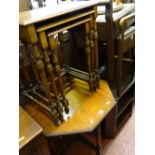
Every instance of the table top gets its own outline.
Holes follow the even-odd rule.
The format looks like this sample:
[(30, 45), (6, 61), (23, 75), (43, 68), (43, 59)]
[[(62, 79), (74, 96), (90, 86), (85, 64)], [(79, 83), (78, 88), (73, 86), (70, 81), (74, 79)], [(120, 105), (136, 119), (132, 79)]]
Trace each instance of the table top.
[(27, 144), (38, 135), (43, 131), (42, 129), (37, 122), (33, 119), (32, 118), (23, 108), (19, 107), (19, 149), (23, 148), (26, 144)]
[(71, 2), (63, 3), (56, 5), (48, 6), (46, 7), (33, 10), (26, 11), (22, 12), (19, 13), (19, 25), (24, 26), (31, 24), (33, 24), (37, 22), (42, 21), (59, 16), (68, 13), (82, 9), (93, 6), (94, 5), (102, 3), (107, 3), (111, 0), (90, 0), (88, 1), (83, 1)]
[(65, 120), (60, 126), (56, 127), (53, 123), (53, 122), (50, 115), (45, 114), (41, 111), (37, 105), (31, 103), (26, 106), (25, 107), (26, 111), (38, 122), (43, 129), (43, 133), (47, 136), (54, 136), (71, 134), (75, 134), (93, 131), (97, 126), (105, 117), (110, 111), (114, 106), (116, 103), (110, 89), (106, 81), (101, 80), (100, 83), (100, 87), (97, 91), (92, 93), (89, 91), (89, 87), (87, 83), (83, 81), (79, 80), (76, 79), (74, 83), (74, 87), (67, 90), (66, 97), (69, 101), (69, 107), (70, 111), (69, 114), (64, 114)]

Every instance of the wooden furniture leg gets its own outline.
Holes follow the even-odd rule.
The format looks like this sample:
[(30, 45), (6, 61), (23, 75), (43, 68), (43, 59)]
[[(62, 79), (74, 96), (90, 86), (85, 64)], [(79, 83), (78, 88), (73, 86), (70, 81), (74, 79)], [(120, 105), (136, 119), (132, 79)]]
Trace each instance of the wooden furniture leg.
[(93, 75), (93, 90), (96, 91), (96, 83), (95, 72), (94, 67), (95, 69), (94, 62), (95, 53), (94, 49), (95, 51), (94, 47), (95, 49), (94, 40), (94, 28), (93, 19), (93, 15), (90, 16), (92, 16), (92, 20), (90, 22), (90, 29), (89, 36), (90, 44), (89, 44), (91, 52), (90, 51), (90, 55), (91, 63), (90, 61), (91, 65), (91, 71)]
[(77, 138), (91, 149), (95, 151), (96, 153), (96, 155), (102, 155), (102, 145), (101, 140), (102, 142), (101, 131), (101, 125), (100, 124), (96, 127), (95, 132), (96, 144), (93, 143), (83, 135), (81, 134), (82, 135), (77, 135)]
[(85, 33), (86, 37), (85, 39), (86, 43), (85, 42), (86, 46), (86, 50), (85, 48), (87, 59), (87, 65), (89, 76), (89, 82), (90, 90), (92, 93), (93, 89), (93, 84), (94, 86), (93, 81), (93, 74), (91, 68), (92, 68), (91, 65), (91, 55), (90, 44), (91, 44), (89, 39), (89, 35), (90, 31), (89, 23), (88, 21), (85, 25), (85, 29), (86, 35)]
[[(32, 45), (32, 50), (33, 48), (32, 54), (34, 57), (36, 63), (36, 67), (38, 70), (41, 80), (47, 96), (49, 100), (49, 103), (52, 104), (53, 102), (50, 94), (50, 90), (49, 88), (47, 79), (45, 73), (44, 68), (44, 64), (42, 60), (41, 59), (41, 58), (38, 47), (37, 42), (38, 44), (38, 40), (34, 25), (31, 25), (27, 27), (28, 37), (29, 35), (29, 41)], [(52, 109), (51, 112), (51, 114), (56, 125), (59, 125), (59, 117), (57, 111), (54, 109)]]
[(105, 133), (104, 134), (105, 138), (114, 138), (116, 133), (116, 121), (117, 109), (116, 104), (106, 117), (105, 120)]
[(69, 113), (69, 110), (68, 105), (69, 105), (68, 101), (65, 97), (64, 86), (63, 88), (63, 83), (61, 75), (61, 71), (57, 56), (56, 55), (55, 51), (56, 45), (55, 41), (53, 36), (49, 36), (48, 39), (51, 51), (52, 51), (52, 61), (54, 65), (54, 69), (57, 75), (59, 87), (60, 87), (61, 95), (61, 99), (62, 103), (65, 108), (65, 112), (68, 113)]
[(123, 61), (122, 63), (123, 54), (122, 51), (119, 50), (123, 49), (121, 47), (122, 45), (120, 39), (118, 42), (117, 55), (118, 55), (117, 62), (117, 84), (116, 82), (117, 86), (117, 96), (120, 96), (121, 92), (121, 85), (122, 75), (123, 63), (122, 65)]
[(97, 8), (95, 5), (95, 10), (96, 10), (94, 14), (94, 21), (93, 19), (94, 23), (94, 36), (93, 37), (94, 41), (95, 55), (94, 54), (95, 58), (95, 69), (96, 83), (97, 88), (100, 88), (100, 81), (99, 83), (100, 79), (99, 70), (99, 65), (98, 58), (99, 60), (98, 55), (98, 35), (96, 22), (97, 12)]
[(97, 146), (96, 144), (97, 150), (96, 151), (96, 155), (102, 155), (102, 143), (101, 130), (101, 125), (99, 124), (96, 129), (96, 138)]
[(70, 76), (69, 71), (69, 65), (67, 64), (66, 55), (66, 51), (64, 47), (64, 42), (66, 42), (65, 38), (64, 40), (64, 36), (63, 32), (59, 32), (61, 33), (58, 33), (58, 40), (60, 45), (59, 45), (64, 54), (63, 61), (64, 62), (63, 67), (64, 67), (66, 72), (67, 82), (69, 82), (71, 85), (73, 82), (73, 77)]
[(107, 39), (107, 59), (108, 63), (107, 65), (108, 77), (108, 81), (110, 85), (112, 84), (114, 72), (114, 66), (113, 51), (113, 19), (111, 9), (112, 11), (112, 1), (110, 1), (110, 2), (106, 4), (106, 19), (107, 25), (106, 23)]
[(54, 94), (54, 96), (56, 100), (56, 102), (51, 105), (51, 109), (56, 109), (59, 114), (60, 119), (61, 121), (65, 120), (63, 118), (62, 111), (63, 113), (63, 108), (60, 101), (57, 90), (55, 80), (53, 71), (53, 67), (51, 63), (50, 62), (50, 57), (49, 57), (47, 49), (48, 49), (48, 42), (46, 36), (45, 31), (41, 31), (39, 34), (40, 39), (41, 43), (44, 53), (44, 60), (46, 64), (46, 68), (48, 73), (50, 77), (52, 89)]

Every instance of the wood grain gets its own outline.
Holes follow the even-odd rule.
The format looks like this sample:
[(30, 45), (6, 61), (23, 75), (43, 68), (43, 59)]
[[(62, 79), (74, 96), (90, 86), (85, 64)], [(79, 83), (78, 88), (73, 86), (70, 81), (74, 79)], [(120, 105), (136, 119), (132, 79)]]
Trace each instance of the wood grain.
[(60, 4), (56, 6), (51, 6), (43, 8), (41, 8), (33, 10), (21, 12), (19, 15), (19, 25), (23, 25), (23, 26), (35, 23), (41, 21), (42, 21), (59, 16), (65, 14), (70, 13), (68, 12), (73, 12), (74, 10), (78, 10), (93, 6), (94, 5), (101, 3), (107, 3), (110, 1), (108, 0), (97, 0), (93, 1), (81, 1), (68, 3), (67, 5), (65, 4)]
[(23, 108), (19, 107), (19, 149), (23, 148), (26, 144), (27, 144), (37, 136), (42, 133), (43, 130), (42, 129), (37, 122), (33, 119), (32, 118)]
[(106, 82), (102, 80), (100, 82), (100, 89), (93, 93), (89, 92), (89, 87), (87, 83), (83, 81), (75, 79), (74, 85), (71, 89), (65, 90), (67, 91), (66, 96), (70, 103), (69, 107), (70, 111), (69, 114), (64, 114), (65, 122), (61, 124), (61, 125), (57, 127), (54, 125), (52, 120), (48, 114), (43, 113), (37, 106), (32, 103), (28, 105), (25, 106), (26, 111), (40, 124), (43, 129), (44, 134), (49, 137), (52, 136), (71, 134), (73, 134), (93, 131), (96, 127), (105, 117), (113, 107), (116, 104), (107, 82)]

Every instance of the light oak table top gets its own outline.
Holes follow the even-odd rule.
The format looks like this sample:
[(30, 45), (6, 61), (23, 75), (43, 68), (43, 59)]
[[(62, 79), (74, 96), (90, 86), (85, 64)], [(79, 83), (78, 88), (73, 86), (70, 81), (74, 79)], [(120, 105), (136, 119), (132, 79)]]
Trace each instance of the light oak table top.
[(43, 112), (37, 105), (33, 104), (32, 103), (25, 106), (26, 111), (38, 122), (43, 129), (43, 133), (47, 136), (54, 136), (72, 134), (80, 133), (89, 132), (93, 131), (97, 126), (105, 117), (115, 105), (116, 103), (110, 89), (106, 81), (101, 80), (100, 83), (100, 89), (97, 89), (97, 92), (92, 93), (89, 91), (89, 87), (87, 83), (83, 81), (79, 80), (76, 79), (74, 83), (74, 87), (66, 89), (66, 97), (69, 101), (69, 107), (70, 111), (69, 114), (64, 114), (65, 120), (60, 126), (56, 127), (53, 122), (50, 116), (50, 115), (43, 113)]
[(32, 118), (22, 107), (19, 107), (19, 149), (23, 148), (26, 144), (27, 144), (33, 139), (37, 136), (43, 131), (42, 129), (37, 122), (33, 119)]
[(56, 17), (62, 15), (76, 11), (78, 11), (78, 10), (93, 6), (97, 4), (105, 3), (109, 3), (110, 0), (91, 0), (89, 1), (82, 1), (72, 2), (65, 4), (67, 3), (62, 3), (58, 5), (54, 5), (43, 8), (21, 12), (19, 14), (19, 24), (20, 26), (24, 26), (36, 23), (40, 21), (42, 21)]

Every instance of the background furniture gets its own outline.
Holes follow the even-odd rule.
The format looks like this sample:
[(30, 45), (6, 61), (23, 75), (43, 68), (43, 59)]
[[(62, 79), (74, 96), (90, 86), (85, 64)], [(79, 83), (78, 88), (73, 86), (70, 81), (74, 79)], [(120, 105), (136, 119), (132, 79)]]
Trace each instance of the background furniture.
[[(110, 83), (110, 87), (115, 98), (117, 102), (117, 106), (116, 121), (116, 131), (124, 124), (127, 119), (131, 114), (132, 112), (132, 108), (134, 100), (134, 88), (135, 86), (134, 73), (134, 25), (135, 21), (133, 11), (134, 13), (134, 4), (124, 4), (123, 9), (120, 10), (115, 12), (112, 11), (112, 8), (106, 11), (110, 14), (107, 14), (108, 18), (105, 14), (101, 15), (98, 15), (96, 20), (97, 24), (98, 31), (99, 37), (99, 55), (101, 59), (99, 60), (100, 64), (100, 67), (104, 65), (108, 74), (107, 78)], [(106, 64), (103, 60), (107, 60)], [(105, 27), (107, 28), (105, 32)], [(105, 76), (101, 78), (106, 78)], [(109, 18), (109, 20), (106, 19)]]
[[(120, 97), (123, 92), (122, 83), (123, 85), (123, 61), (125, 61), (129, 63), (133, 63), (133, 67), (131, 71), (131, 79), (125, 87), (124, 90), (134, 79), (134, 66), (135, 68), (134, 62), (135, 64), (134, 59), (135, 59), (134, 57), (135, 53), (134, 49), (135, 45), (135, 27), (136, 26), (132, 25), (135, 21), (135, 14), (133, 13), (121, 18), (119, 25), (120, 27), (120, 34), (117, 39), (117, 56), (116, 54), (117, 62), (117, 78), (116, 82), (117, 88), (117, 96), (119, 96)], [(125, 57), (124, 56), (125, 54), (129, 54)]]
[(26, 111), (24, 111), (22, 107), (19, 107), (19, 149), (20, 155), (29, 155), (27, 154), (36, 155), (50, 155), (49, 149), (48, 148), (48, 144), (42, 133), (43, 130), (42, 129), (37, 122), (33, 119), (31, 117)]
[(134, 12), (135, 5), (133, 3), (131, 4), (124, 4), (122, 9), (118, 11), (113, 13), (113, 5), (112, 0), (110, 0), (109, 7), (108, 5), (105, 14), (101, 15), (101, 14), (98, 15), (96, 20), (97, 24), (98, 36), (99, 44), (103, 47), (105, 48), (106, 54), (106, 61), (103, 60), (103, 50), (101, 49), (99, 49), (100, 54), (100, 58), (99, 63), (100, 61), (100, 67), (104, 65), (106, 65), (107, 79), (111, 87), (113, 84), (115, 75), (114, 77), (115, 70), (114, 72), (114, 62), (115, 44), (115, 40), (116, 38), (119, 34), (119, 22), (122, 17), (131, 13)]

